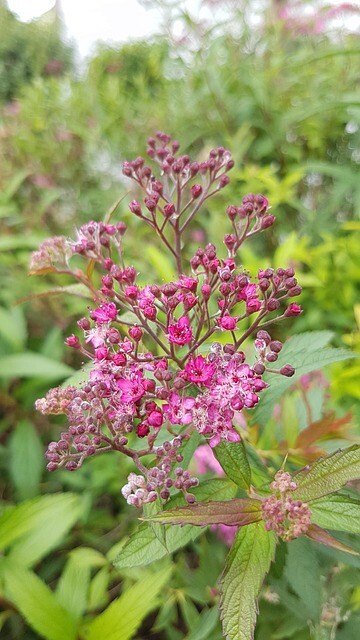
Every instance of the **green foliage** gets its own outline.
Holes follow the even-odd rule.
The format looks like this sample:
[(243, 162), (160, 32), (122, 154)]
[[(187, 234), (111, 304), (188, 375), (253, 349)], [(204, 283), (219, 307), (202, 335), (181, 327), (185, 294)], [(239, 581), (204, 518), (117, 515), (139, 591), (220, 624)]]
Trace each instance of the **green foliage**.
[[(163, 536), (160, 540), (156, 534), (155, 530), (147, 524), (141, 524), (125, 543), (115, 561), (115, 566), (120, 569), (127, 567), (139, 566), (148, 564), (182, 548), (200, 535), (201, 531), (195, 527), (190, 526), (185, 530), (181, 530), (170, 525), (165, 526)], [(211, 498), (216, 500), (227, 499), (234, 496), (236, 489), (234, 485), (227, 480), (215, 479), (202, 483), (199, 487), (194, 489), (194, 493), (198, 500), (206, 500)], [(176, 496), (167, 503), (165, 510), (175, 507), (183, 502), (182, 496)]]
[(310, 468), (299, 472), (296, 476), (296, 481), (298, 486), (293, 495), (298, 499), (308, 502), (339, 490), (348, 482), (358, 478), (360, 474), (360, 445), (354, 445), (344, 450), (340, 450), (325, 458), (319, 460)]
[(224, 631), (227, 640), (247, 640), (253, 637), (257, 611), (257, 599), (259, 595), (260, 589), (275, 553), (275, 536), (266, 532), (262, 522), (252, 524), (239, 530), (232, 548), (227, 559), (222, 582), (222, 596), (220, 605)]
[(9, 11), (5, 2), (1, 0), (0, 5), (0, 20), (4, 35), (1, 40), (0, 49), (0, 102), (8, 101), (18, 96), (22, 86), (42, 74), (62, 73), (71, 66), (72, 52), (70, 47), (63, 42), (60, 36), (60, 24), (55, 12), (49, 12), (39, 20), (27, 24), (19, 21), (13, 13)]
[(97, 640), (100, 636), (105, 640), (130, 640), (140, 625), (143, 619), (155, 608), (158, 603), (158, 598), (161, 591), (168, 580), (172, 569), (167, 567), (161, 571), (150, 574), (128, 590), (119, 598), (110, 604), (108, 608), (92, 622), (84, 627), (84, 637), (88, 640)]
[[(0, 471), (4, 477), (0, 524), (0, 544), (6, 556), (1, 560), (1, 593), (5, 610), (0, 616), (0, 627), (9, 640), (38, 637), (53, 639), (107, 637), (112, 638), (150, 637), (154, 632), (163, 640), (219, 640), (223, 637), (218, 620), (216, 582), (224, 564), (225, 544), (201, 527), (141, 523), (120, 501), (119, 488), (132, 468), (112, 457), (90, 461), (79, 473), (69, 476), (60, 472), (50, 478), (43, 469), (42, 444), (61, 430), (61, 418), (52, 426), (33, 412), (34, 400), (53, 383), (75, 383), (86, 377), (78, 360), (63, 349), (64, 332), (71, 333), (87, 301), (77, 301), (80, 288), (48, 278), (48, 286), (27, 277), (29, 252), (51, 233), (69, 235), (88, 217), (96, 219), (129, 188), (120, 177), (120, 161), (139, 154), (145, 135), (162, 128), (185, 139), (184, 153), (191, 151), (201, 159), (207, 150), (218, 143), (234, 150), (236, 163), (227, 193), (207, 209), (189, 241), (189, 258), (199, 245), (223, 236), (225, 202), (239, 203), (246, 191), (265, 192), (279, 223), (241, 255), (245, 268), (296, 266), (303, 292), (300, 300), (305, 312), (295, 323), (298, 334), (286, 342), (275, 367), (289, 362), (297, 368), (294, 378), (275, 377), (241, 433), (246, 444), (223, 443), (214, 450), (227, 478), (203, 482), (194, 492), (200, 502), (242, 500), (248, 491), (265, 496), (274, 473), (284, 462), (292, 473), (305, 464), (312, 468), (297, 474), (298, 495), (310, 501), (313, 524), (335, 532), (336, 539), (314, 529), (312, 537), (332, 547), (301, 537), (286, 546), (280, 543), (263, 590), (260, 585), (273, 557), (273, 539), (258, 522), (241, 528), (227, 564), (222, 599), (224, 626), (233, 634), (242, 616), (241, 637), (250, 637), (260, 594), (260, 614), (256, 629), (256, 640), (357, 639), (359, 619), (358, 557), (348, 552), (358, 550), (359, 506), (357, 494), (349, 490), (332, 493), (359, 475), (356, 449), (348, 446), (358, 437), (359, 362), (352, 352), (359, 353), (359, 201), (358, 158), (360, 123), (359, 99), (354, 89), (358, 81), (358, 44), (355, 37), (339, 34), (301, 36), (277, 22), (269, 8), (259, 28), (245, 25), (252, 3), (229, 3), (210, 28), (187, 14), (181, 4), (167, 1), (170, 33), (175, 15), (184, 28), (191, 46), (164, 37), (114, 48), (103, 46), (94, 54), (83, 74), (63, 76), (71, 66), (71, 50), (61, 42), (59, 25), (51, 13), (41, 20), (23, 25), (0, 3), (3, 37), (0, 46), (0, 102), (13, 101), (1, 108), (0, 211), (2, 234), (0, 241)], [(147, 283), (154, 274), (158, 282), (172, 278), (173, 266), (149, 242), (148, 232), (133, 218), (127, 236), (127, 260), (145, 273)], [(331, 400), (313, 372), (324, 366), (330, 379)], [(129, 223), (126, 201), (139, 195), (133, 192), (120, 204), (115, 215)], [(162, 517), (185, 505), (181, 497), (172, 498)], [(170, 553), (176, 553), (173, 570), (156, 566)], [(275, 327), (270, 331), (282, 341), (294, 326), (289, 322), (283, 333)], [(189, 442), (183, 465), (188, 465), (198, 442)], [(64, 70), (54, 76), (49, 61), (60, 60)], [(32, 305), (15, 303), (30, 296)]]

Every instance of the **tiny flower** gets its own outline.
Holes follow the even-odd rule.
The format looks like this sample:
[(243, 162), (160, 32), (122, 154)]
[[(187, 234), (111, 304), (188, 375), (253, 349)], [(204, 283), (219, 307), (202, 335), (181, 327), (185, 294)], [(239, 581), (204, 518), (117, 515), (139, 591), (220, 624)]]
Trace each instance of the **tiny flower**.
[(172, 392), (168, 399), (168, 404), (163, 405), (163, 410), (166, 414), (169, 421), (173, 424), (189, 424), (192, 420), (191, 410), (195, 403), (195, 399), (190, 397), (182, 398), (175, 392)]
[(132, 403), (138, 400), (144, 395), (145, 391), (143, 385), (136, 380), (119, 379), (117, 381), (117, 385), (121, 392), (121, 398), (123, 402), (128, 403)]
[(203, 356), (200, 355), (195, 358), (191, 357), (185, 367), (185, 370), (188, 380), (196, 384), (203, 384), (206, 386), (210, 383), (215, 371), (215, 366), (212, 364), (207, 362)]
[(182, 316), (177, 322), (168, 326), (168, 338), (171, 343), (176, 344), (182, 346), (191, 342), (192, 338), (192, 330), (190, 326), (190, 322), (188, 316)]
[(115, 303), (107, 303), (109, 304), (104, 304), (94, 310), (90, 311), (90, 317), (94, 320), (100, 324), (106, 323), (115, 319), (117, 315), (117, 309)]

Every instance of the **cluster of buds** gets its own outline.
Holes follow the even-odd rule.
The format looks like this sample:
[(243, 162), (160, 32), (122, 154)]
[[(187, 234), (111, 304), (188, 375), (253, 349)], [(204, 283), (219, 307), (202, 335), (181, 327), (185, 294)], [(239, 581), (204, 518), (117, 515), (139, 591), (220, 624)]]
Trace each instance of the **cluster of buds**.
[(295, 500), (292, 495), (298, 486), (289, 473), (280, 470), (275, 476), (274, 480), (270, 486), (274, 493), (269, 497), (262, 501), (262, 511), (265, 527), (268, 531), (272, 530), (285, 541), (289, 541), (306, 533), (311, 523), (311, 512), (309, 506), (305, 503), (299, 500)]
[[(33, 257), (31, 270), (41, 273), (44, 265), (51, 265), (53, 271), (70, 274), (89, 289), (95, 302), (88, 315), (77, 322), (83, 337), (73, 334), (66, 339), (67, 345), (78, 352), (83, 361), (90, 360), (89, 379), (81, 386), (52, 390), (35, 405), (42, 413), (66, 414), (70, 427), (61, 433), (59, 441), (50, 443), (47, 453), (49, 471), (63, 467), (71, 471), (77, 469), (86, 458), (113, 449), (131, 458), (142, 476), (132, 475), (123, 492), (130, 505), (140, 506), (157, 498), (167, 500), (174, 489), (182, 491), (189, 503), (194, 499), (189, 490), (198, 483), (182, 465), (182, 447), (195, 431), (214, 448), (224, 439), (230, 442), (240, 441), (239, 413), (255, 407), (268, 383), (261, 378), (264, 372), (291, 376), (295, 371), (289, 363), (278, 370), (268, 367), (277, 360), (283, 343), (272, 339), (266, 328), (273, 323), (301, 313), (301, 307), (288, 300), (301, 292), (292, 268), (261, 270), (254, 279), (238, 264), (237, 251), (244, 240), (268, 227), (274, 220), (264, 196), (249, 194), (240, 205), (228, 207), (227, 214), (233, 224), (233, 233), (224, 237), (229, 255), (222, 257), (212, 242), (196, 251), (187, 270), (183, 263), (182, 245), (184, 231), (206, 199), (225, 187), (229, 180), (227, 173), (234, 166), (229, 152), (221, 147), (212, 150), (204, 162), (191, 161), (188, 155), (179, 153), (179, 144), (163, 132), (148, 140), (148, 157), (161, 166), (161, 181), (141, 157), (124, 164), (123, 172), (144, 192), (143, 203), (132, 201), (129, 209), (153, 229), (173, 258), (175, 275), (170, 282), (140, 286), (136, 269), (125, 262), (122, 243), (126, 227), (124, 223), (91, 222), (79, 228), (75, 242), (61, 237), (46, 241)], [(253, 364), (249, 363), (240, 347), (247, 338), (256, 332), (255, 348), (258, 354)], [(85, 260), (85, 269), (71, 268), (70, 259), (73, 254)], [(215, 338), (225, 333), (222, 346)], [(244, 319), (246, 329), (240, 329)], [(146, 457), (147, 467), (141, 462)]]

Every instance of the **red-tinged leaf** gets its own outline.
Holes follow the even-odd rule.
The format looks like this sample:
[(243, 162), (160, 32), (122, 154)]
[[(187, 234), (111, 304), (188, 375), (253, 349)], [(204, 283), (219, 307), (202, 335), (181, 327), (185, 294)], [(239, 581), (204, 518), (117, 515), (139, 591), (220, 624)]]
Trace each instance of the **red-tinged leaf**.
[(50, 273), (55, 273), (59, 270), (52, 266), (47, 266), (49, 267), (38, 268), (40, 269), (34, 269), (28, 272), (29, 277), (30, 276), (35, 275), (46, 275)]
[(214, 524), (223, 524), (231, 526), (244, 526), (262, 520), (261, 503), (259, 500), (251, 499), (235, 499), (226, 501), (218, 501), (202, 502), (158, 513), (150, 517), (142, 519), (158, 522), (165, 524), (178, 524), (182, 525), (189, 524), (197, 526), (206, 526)]
[(359, 553), (347, 545), (341, 542), (332, 536), (326, 531), (320, 527), (312, 523), (307, 531), (306, 536), (311, 539), (315, 541), (336, 549), (340, 551), (346, 552), (358, 556)]
[(294, 448), (305, 448), (327, 435), (338, 432), (343, 426), (347, 425), (351, 422), (352, 416), (350, 412), (341, 418), (336, 419), (334, 413), (332, 412), (320, 420), (314, 422), (305, 429), (301, 431), (296, 440)]

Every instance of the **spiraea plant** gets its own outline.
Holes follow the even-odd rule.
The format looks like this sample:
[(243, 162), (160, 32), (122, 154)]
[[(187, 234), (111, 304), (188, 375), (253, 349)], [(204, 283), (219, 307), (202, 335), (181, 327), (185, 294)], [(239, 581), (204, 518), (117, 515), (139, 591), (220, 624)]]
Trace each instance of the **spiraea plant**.
[[(134, 469), (121, 491), (128, 504), (143, 510), (143, 523), (122, 549), (117, 566), (126, 566), (126, 561), (137, 556), (136, 564), (147, 564), (183, 546), (209, 524), (234, 525), (239, 528), (222, 576), (220, 606), (225, 638), (247, 640), (254, 635), (258, 595), (275, 553), (277, 541), (305, 536), (352, 553), (351, 549), (332, 537), (321, 525), (329, 526), (324, 513), (330, 509), (338, 515), (334, 529), (358, 531), (359, 501), (345, 494), (333, 494), (360, 474), (360, 447), (355, 445), (322, 458), (299, 471), (292, 465), (291, 474), (282, 467), (275, 474), (269, 457), (260, 458), (248, 444), (247, 420), (277, 380), (294, 377), (294, 363), (282, 360), (283, 342), (271, 337), (272, 325), (302, 313), (296, 299), (302, 293), (292, 267), (268, 268), (251, 275), (241, 265), (241, 249), (244, 242), (275, 224), (275, 218), (264, 195), (245, 194), (240, 203), (229, 205), (224, 213), (224, 228), (228, 227), (220, 248), (211, 243), (198, 249), (187, 264), (183, 255), (189, 224), (202, 212), (203, 204), (227, 186), (234, 163), (228, 150), (221, 147), (211, 150), (206, 161), (198, 162), (179, 152), (179, 143), (161, 131), (148, 141), (149, 166), (142, 156), (123, 164), (123, 174), (136, 183), (144, 198), (130, 202), (130, 211), (152, 230), (172, 260), (173, 269), (168, 282), (149, 282), (141, 287), (136, 266), (127, 264), (124, 248), (125, 223), (121, 221), (90, 222), (80, 228), (74, 240), (59, 236), (46, 240), (32, 256), (31, 274), (54, 272), (68, 275), (89, 289), (94, 305), (78, 322), (79, 335), (70, 335), (65, 342), (90, 364), (85, 368), (87, 379), (79, 386), (56, 387), (36, 403), (37, 409), (46, 414), (66, 414), (69, 425), (47, 449), (48, 471), (64, 468), (73, 472), (90, 458), (113, 450), (132, 459)], [(207, 440), (227, 476), (200, 483), (189, 465), (194, 451)]]

